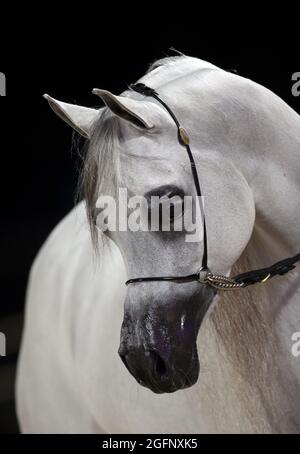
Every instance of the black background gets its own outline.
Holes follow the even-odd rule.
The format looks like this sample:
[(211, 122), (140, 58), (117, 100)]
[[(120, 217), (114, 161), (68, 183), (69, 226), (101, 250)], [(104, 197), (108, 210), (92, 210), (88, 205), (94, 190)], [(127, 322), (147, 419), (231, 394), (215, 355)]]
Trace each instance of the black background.
[(22, 323), (22, 315), (27, 277), (34, 256), (51, 230), (73, 205), (80, 161), (72, 148), (72, 130), (55, 116), (41, 94), (47, 93), (58, 99), (92, 107), (99, 105), (99, 99), (90, 93), (94, 87), (106, 89), (118, 94), (124, 90), (128, 84), (137, 80), (155, 59), (174, 54), (169, 48), (173, 46), (183, 53), (207, 60), (225, 69), (236, 69), (241, 76), (248, 77), (271, 89), (300, 113), (300, 99), (291, 95), (291, 74), (300, 70), (299, 51), (296, 41), (291, 38), (284, 40), (266, 32), (262, 38), (254, 39), (256, 32), (255, 23), (251, 30), (243, 33), (232, 30), (229, 38), (227, 31), (219, 33), (214, 29), (204, 31), (200, 25), (196, 28), (185, 23), (164, 22), (154, 14), (151, 18), (151, 25), (144, 24), (144, 14), (138, 19), (140, 25), (139, 29), (126, 24), (122, 29), (115, 24), (113, 17), (105, 20), (92, 9), (93, 22), (87, 22), (86, 16), (80, 16), (80, 10), (76, 20), (69, 18), (67, 31), (65, 19), (48, 10), (43, 13), (49, 17), (46, 24), (41, 18), (18, 29), (8, 27), (1, 36), (0, 72), (4, 72), (7, 80), (7, 97), (0, 97), (1, 161), (1, 247), (1, 283), (0, 328), (7, 336), (8, 357), (0, 359), (0, 433), (14, 433), (18, 431), (14, 411), (13, 391), (15, 368)]

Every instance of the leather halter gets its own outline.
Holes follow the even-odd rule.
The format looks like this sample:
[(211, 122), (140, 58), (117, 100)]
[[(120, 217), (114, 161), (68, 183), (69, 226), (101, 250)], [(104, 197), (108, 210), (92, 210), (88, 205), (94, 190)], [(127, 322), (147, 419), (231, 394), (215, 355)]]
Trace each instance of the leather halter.
[(141, 94), (155, 98), (169, 113), (177, 127), (179, 143), (185, 147), (187, 152), (191, 167), (192, 174), (198, 198), (201, 204), (201, 209), (203, 217), (203, 236), (204, 248), (202, 261), (202, 265), (198, 273), (182, 276), (165, 276), (145, 277), (133, 278), (126, 281), (126, 285), (143, 282), (162, 281), (172, 281), (180, 283), (192, 281), (197, 281), (201, 283), (206, 284), (219, 290), (231, 290), (243, 288), (259, 282), (265, 282), (270, 278), (276, 275), (282, 275), (295, 268), (295, 263), (300, 261), (300, 253), (293, 257), (278, 262), (267, 268), (259, 269), (247, 272), (236, 276), (232, 278), (217, 274), (213, 274), (209, 269), (207, 265), (208, 257), (207, 234), (206, 227), (205, 214), (198, 174), (193, 155), (190, 147), (188, 135), (185, 130), (180, 124), (174, 113), (169, 107), (159, 96), (155, 90), (141, 83), (130, 85), (131, 89)]

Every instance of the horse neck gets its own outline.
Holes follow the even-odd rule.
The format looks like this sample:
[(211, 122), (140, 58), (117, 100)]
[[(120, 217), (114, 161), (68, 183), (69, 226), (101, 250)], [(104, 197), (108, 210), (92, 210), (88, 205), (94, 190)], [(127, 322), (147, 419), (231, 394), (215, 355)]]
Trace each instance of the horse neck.
[[(298, 431), (300, 398), (294, 396), (300, 396), (299, 364), (291, 354), (291, 335), (300, 329), (299, 303), (300, 299), (300, 264), (295, 269), (284, 276), (275, 277), (265, 284), (259, 284), (236, 293), (224, 295), (207, 322), (207, 326), (203, 333), (208, 332), (207, 351), (210, 352), (211, 338), (209, 334), (212, 328), (215, 333), (216, 343), (224, 345), (223, 376), (232, 377), (231, 383), (242, 383), (241, 389), (233, 390), (239, 397), (243, 407), (247, 409), (249, 416), (249, 425), (254, 427), (259, 407), (262, 420), (267, 421), (267, 431)], [(256, 220), (252, 236), (244, 252), (232, 271), (233, 275), (252, 269), (268, 266), (279, 260), (295, 255), (300, 252), (300, 214), (299, 205), (300, 183), (300, 117), (279, 98), (264, 88), (253, 84), (260, 97), (261, 112), (257, 110), (257, 104), (251, 108), (252, 98), (242, 100), (249, 105), (249, 111), (233, 112), (234, 128), (235, 134), (228, 138), (220, 136), (219, 141), (228, 144), (220, 150), (231, 160), (244, 176), (252, 191), (256, 210)], [(236, 134), (238, 124), (240, 133)], [(242, 376), (242, 380), (233, 378)], [(231, 128), (224, 128), (230, 133)], [(201, 149), (200, 140), (197, 146)], [(288, 415), (284, 420), (283, 414)]]
[[(252, 191), (255, 203), (256, 219), (254, 230), (250, 243), (252, 253), (255, 257), (256, 266), (261, 267), (268, 266), (275, 262), (295, 255), (300, 252), (300, 232), (299, 228), (300, 218), (299, 202), (300, 186), (300, 117), (278, 97), (261, 87), (260, 91), (264, 97), (263, 112), (257, 114), (259, 121), (255, 118), (252, 132), (256, 134), (253, 147), (253, 141), (246, 141), (249, 145), (240, 152), (239, 147), (233, 148), (232, 160), (237, 162)], [(298, 263), (296, 270), (283, 277), (277, 277), (271, 280), (268, 285), (269, 299), (275, 316), (284, 315), (287, 324), (293, 324), (296, 331), (297, 320), (294, 316), (295, 310), (295, 300), (299, 298), (300, 276)]]

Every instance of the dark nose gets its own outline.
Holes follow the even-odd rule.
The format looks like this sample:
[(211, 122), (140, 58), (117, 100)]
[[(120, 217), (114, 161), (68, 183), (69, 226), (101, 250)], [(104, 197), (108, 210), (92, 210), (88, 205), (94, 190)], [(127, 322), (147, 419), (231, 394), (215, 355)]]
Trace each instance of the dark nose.
[[(145, 351), (143, 355), (140, 355), (138, 351), (132, 351), (126, 354), (120, 353), (120, 357), (127, 368), (134, 376), (138, 375), (139, 376), (144, 375), (145, 370), (145, 366), (147, 366), (149, 370), (155, 378), (160, 380), (163, 376), (167, 374), (167, 367), (164, 361), (157, 352), (151, 350), (149, 351)], [(134, 373), (137, 372), (137, 374)]]
[(127, 351), (120, 347), (119, 352), (120, 357), (127, 369), (132, 374), (139, 384), (148, 388), (156, 393), (173, 392), (191, 385), (193, 380), (186, 375), (176, 373), (169, 363), (167, 363), (157, 351), (151, 350), (145, 350), (136, 348)]

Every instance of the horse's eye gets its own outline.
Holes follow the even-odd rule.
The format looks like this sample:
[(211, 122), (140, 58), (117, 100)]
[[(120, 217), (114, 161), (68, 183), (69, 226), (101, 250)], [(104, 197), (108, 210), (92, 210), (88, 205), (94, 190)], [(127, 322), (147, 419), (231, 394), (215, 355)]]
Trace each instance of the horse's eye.
[(177, 220), (182, 218), (184, 213), (184, 200), (182, 196), (174, 193), (170, 193), (161, 197), (152, 199), (149, 208), (151, 219), (151, 223), (158, 226), (160, 231), (168, 231), (173, 229), (174, 224)]

